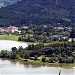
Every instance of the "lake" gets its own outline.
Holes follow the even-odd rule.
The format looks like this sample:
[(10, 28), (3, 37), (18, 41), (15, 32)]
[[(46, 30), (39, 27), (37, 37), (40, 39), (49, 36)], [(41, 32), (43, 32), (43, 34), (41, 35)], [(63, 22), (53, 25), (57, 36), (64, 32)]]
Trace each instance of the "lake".
[(20, 74), (31, 75), (35, 74), (33, 75), (38, 74), (43, 74), (48, 75), (46, 74), (53, 75), (58, 75), (58, 74), (61, 69), (61, 75), (74, 75), (75, 69), (75, 68), (67, 69), (59, 67), (52, 67), (44, 66), (40, 65), (42, 66), (31, 65), (26, 63), (27, 64), (23, 64), (19, 62), (16, 62), (12, 60), (6, 60), (0, 59), (0, 74), (2, 75), (6, 74), (4, 75), (8, 74), (6, 75), (11, 74)]
[[(75, 67), (74, 67), (70, 69), (63, 68), (59, 67), (53, 67), (40, 65), (40, 66), (33, 65), (29, 63), (26, 62), (24, 65), (24, 63), (22, 63), (26, 61), (16, 62), (18, 61), (10, 60), (6, 60), (0, 59), (0, 75), (6, 75), (10, 74), (8, 75), (13, 74), (18, 74), (16, 75), (20, 74), (29, 75), (34, 75), (32, 74), (36, 75), (34, 74), (40, 75), (38, 74), (43, 74), (48, 75), (46, 74), (53, 75), (58, 75), (58, 74), (61, 69), (61, 75), (75, 75), (74, 72), (75, 74)], [(17, 47), (18, 49), (19, 46), (23, 46), (23, 48), (27, 47), (28, 46), (27, 43), (19, 42), (12, 41), (8, 40), (0, 40), (0, 50), (8, 49), (6, 50), (10, 51), (12, 47)]]
[(14, 47), (19, 48), (19, 46), (23, 46), (21, 47), (25, 48), (29, 45), (27, 43), (19, 42), (8, 40), (0, 40), (0, 52), (2, 50), (6, 50), (11, 51), (11, 48)]

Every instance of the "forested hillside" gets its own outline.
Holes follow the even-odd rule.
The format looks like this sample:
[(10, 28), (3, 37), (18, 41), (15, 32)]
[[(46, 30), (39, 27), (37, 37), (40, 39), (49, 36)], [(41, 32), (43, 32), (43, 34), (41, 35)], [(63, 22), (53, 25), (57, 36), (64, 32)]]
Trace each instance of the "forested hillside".
[(19, 1), (11, 5), (4, 7), (3, 6), (0, 10), (0, 26), (7, 26), (12, 25), (21, 26), (23, 24), (30, 24), (30, 23), (38, 25), (45, 24), (53, 24), (51, 25), (58, 23), (60, 23), (64, 25), (70, 25), (74, 23), (75, 19), (75, 1), (73, 0), (22, 0), (20, 1)]

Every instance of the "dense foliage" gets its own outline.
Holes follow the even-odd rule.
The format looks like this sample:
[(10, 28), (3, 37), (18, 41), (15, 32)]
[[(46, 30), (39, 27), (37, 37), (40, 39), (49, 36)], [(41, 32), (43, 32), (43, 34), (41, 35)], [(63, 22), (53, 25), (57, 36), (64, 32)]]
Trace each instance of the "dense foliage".
[[(33, 25), (28, 25), (27, 27), (25, 26), (21, 27), (21, 34), (19, 35), (21, 35), (18, 40), (18, 41), (31, 42), (36, 42), (34, 43), (40, 42), (47, 43), (57, 41), (63, 42), (61, 41), (67, 42), (69, 39), (70, 34), (71, 30), (70, 32), (68, 28), (70, 27), (65, 28), (67, 27), (62, 27), (65, 29), (61, 30), (63, 29), (55, 29), (55, 26), (47, 25), (43, 26), (45, 25), (37, 25), (39, 26)], [(65, 37), (67, 38), (62, 38)], [(58, 28), (59, 28), (59, 27), (58, 26)], [(72, 36), (72, 33), (71, 34)], [(72, 38), (72, 37), (71, 36), (71, 38)]]
[(22, 0), (20, 1), (19, 1), (13, 4), (6, 7), (2, 7), (0, 10), (0, 26), (6, 26), (13, 25), (20, 26), (24, 24), (32, 24), (30, 23), (35, 24), (39, 24), (37, 25), (42, 24), (53, 24), (57, 23), (61, 22), (60, 23), (65, 25), (69, 25), (75, 22), (75, 1), (73, 0), (57, 0), (57, 3), (56, 0)]
[(55, 63), (53, 62), (66, 63), (74, 63), (75, 59), (75, 43), (65, 43), (61, 42), (63, 43), (48, 44), (48, 45), (41, 44), (33, 45), (33, 44), (28, 46), (28, 47), (24, 49), (21, 47), (20, 46), (18, 50), (16, 47), (13, 47), (11, 52), (9, 52), (6, 50), (2, 50), (0, 53), (0, 57), (3, 58), (19, 59), (21, 58), (28, 59), (32, 59), (32, 56), (34, 60), (38, 60), (38, 57), (42, 56), (40, 57), (42, 57), (41, 61), (44, 62)]

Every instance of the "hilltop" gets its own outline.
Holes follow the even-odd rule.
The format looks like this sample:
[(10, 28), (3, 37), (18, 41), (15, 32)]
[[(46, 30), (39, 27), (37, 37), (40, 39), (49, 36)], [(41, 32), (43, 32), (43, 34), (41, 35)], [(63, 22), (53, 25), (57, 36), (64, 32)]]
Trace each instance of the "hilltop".
[(74, 15), (75, 11), (75, 4), (74, 6), (75, 1), (73, 0), (20, 0), (22, 1), (17, 1), (17, 2), (11, 5), (4, 7), (3, 6), (0, 10), (0, 26), (7, 26), (11, 25), (20, 26), (23, 24), (32, 24), (30, 23), (38, 25), (45, 24), (53, 24), (51, 25), (58, 23), (60, 23), (64, 25), (70, 25), (74, 23), (75, 19), (75, 13)]

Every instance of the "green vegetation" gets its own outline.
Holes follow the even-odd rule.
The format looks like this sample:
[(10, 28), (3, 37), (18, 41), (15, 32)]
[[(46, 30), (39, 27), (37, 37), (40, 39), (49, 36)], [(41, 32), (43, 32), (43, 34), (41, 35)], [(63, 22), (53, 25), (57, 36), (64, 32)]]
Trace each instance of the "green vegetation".
[(18, 41), (19, 36), (14, 35), (10, 34), (12, 35), (8, 35), (4, 34), (6, 35), (0, 35), (0, 40), (9, 40)]
[[(0, 25), (1, 27), (6, 26), (6, 27), (10, 25), (15, 25), (19, 27), (19, 30), (21, 30), (21, 34), (15, 33), (14, 33), (15, 35), (14, 36), (12, 32), (10, 36), (10, 32), (6, 33), (3, 34), (5, 35), (0, 35), (0, 40), (8, 40), (21, 41), (26, 42), (30, 45), (27, 48), (23, 49), (23, 47), (19, 47), (18, 49), (15, 47), (13, 47), (11, 52), (10, 52), (6, 50), (2, 50), (0, 53), (0, 58), (17, 59), (19, 59), (25, 61), (41, 63), (46, 63), (51, 64), (51, 63), (55, 64), (66, 63), (70, 64), (71, 63), (75, 64), (75, 43), (73, 39), (75, 38), (75, 31), (70, 29), (72, 28), (68, 26), (70, 25), (74, 25), (75, 23), (74, 6), (75, 6), (73, 2), (75, 1), (73, 0), (61, 0), (57, 3), (56, 4), (55, 0), (31, 0), (33, 1), (27, 0), (23, 0), (16, 2), (16, 3), (0, 9)], [(70, 36), (71, 39), (72, 37), (72, 42), (68, 42)], [(20, 27), (23, 25), (25, 27)], [(64, 37), (67, 37), (65, 40)], [(67, 27), (64, 26), (66, 25)], [(60, 73), (58, 74), (60, 75)], [(63, 26), (60, 26), (61, 25)]]
[[(39, 43), (39, 42), (43, 43), (56, 42), (58, 41), (63, 42), (61, 41), (67, 42), (69, 40), (70, 30), (72, 28), (68, 27), (65, 27), (61, 26), (63, 27), (59, 27), (64, 29), (58, 29), (60, 28), (57, 26), (53, 26), (47, 25), (43, 26), (45, 25), (38, 26), (34, 25), (27, 25), (29, 26), (25, 26), (21, 27), (21, 32), (22, 30), (21, 35), (18, 40), (19, 41), (29, 42), (34, 43)], [(29, 28), (24, 28), (27, 27)], [(57, 28), (57, 29), (56, 30), (56, 28)], [(69, 30), (69, 28), (70, 28), (70, 29)], [(64, 37), (65, 37), (65, 38), (64, 39)]]
[[(12, 35), (3, 34), (5, 35), (0, 35), (0, 40), (7, 40), (18, 41), (19, 37), (21, 37), (21, 35), (16, 35), (10, 34)], [(25, 42), (29, 45), (35, 44), (34, 45), (38, 44), (38, 41), (37, 43), (31, 42)]]
[[(19, 34), (14, 34), (13, 36), (13, 32), (10, 36), (10, 34), (8, 35), (9, 34), (5, 35), (0, 35), (0, 39), (20, 41), (28, 42), (29, 46), (28, 47), (24, 49), (23, 47), (19, 47), (18, 49), (15, 47), (13, 47), (11, 52), (9, 52), (6, 50), (2, 50), (0, 53), (0, 58), (16, 59), (23, 60), (21, 61), (26, 61), (36, 63), (43, 63), (47, 64), (45, 63), (50, 64), (52, 63), (55, 64), (65, 63), (72, 64), (70, 63), (75, 64), (75, 43), (74, 41), (70, 42), (68, 42), (69, 37), (73, 39), (75, 37), (74, 30), (69, 32), (68, 28), (70, 27), (67, 27), (67, 30), (65, 26), (63, 30), (61, 29), (62, 30), (58, 29), (54, 29), (56, 28), (52, 26), (47, 26), (46, 24), (46, 27), (42, 26), (28, 25), (30, 26), (25, 27), (27, 28), (22, 27), (20, 28), (21, 32), (20, 36)], [(58, 36), (61, 35), (65, 36), (63, 35), (66, 35), (68, 38), (66, 40), (61, 37), (51, 37), (55, 35), (56, 35)], [(64, 31), (65, 34), (63, 34)], [(59, 38), (61, 39), (58, 39)]]
[(75, 62), (75, 43), (67, 43), (61, 42), (63, 43), (49, 44), (50, 45), (39, 44), (33, 45), (33, 44), (28, 46), (28, 47), (24, 49), (23, 47), (19, 47), (18, 49), (15, 47), (13, 47), (11, 52), (9, 52), (6, 50), (2, 50), (0, 53), (0, 58), (6, 58), (13, 59), (17, 59), (25, 61), (33, 62), (38, 63), (44, 63), (51, 64), (51, 63), (55, 64), (60, 63), (58, 64), (63, 63), (74, 64)]
[(26, 25), (31, 24), (40, 25), (45, 24), (49, 24), (53, 25), (54, 24), (61, 23), (61, 26), (63, 23), (63, 25), (67, 24), (65, 25), (71, 25), (69, 24), (73, 25), (74, 22), (75, 24), (75, 12), (74, 14), (75, 10), (75, 4), (74, 0), (59, 0), (57, 4), (56, 1), (57, 0), (23, 0), (16, 2), (16, 3), (0, 9), (0, 26), (6, 26), (13, 25), (20, 26), (24, 24), (28, 24)]

